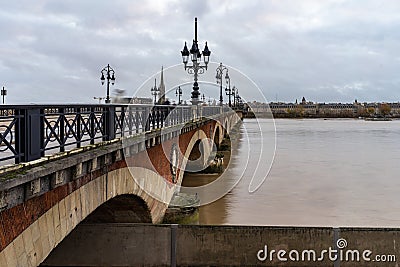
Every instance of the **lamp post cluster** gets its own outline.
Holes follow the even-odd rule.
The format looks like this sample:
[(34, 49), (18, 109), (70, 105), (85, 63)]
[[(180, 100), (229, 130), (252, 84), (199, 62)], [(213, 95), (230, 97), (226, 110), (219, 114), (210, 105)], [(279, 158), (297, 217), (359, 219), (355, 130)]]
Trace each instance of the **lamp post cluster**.
[[(194, 31), (194, 38), (190, 50), (187, 48), (187, 43), (186, 41), (181, 52), (182, 59), (185, 71), (189, 74), (193, 76), (194, 83), (193, 84), (193, 89), (191, 93), (191, 101), (192, 105), (197, 105), (200, 103), (205, 103), (205, 97), (203, 93), (200, 101), (200, 94), (199, 90), (198, 77), (200, 74), (204, 74), (207, 69), (211, 53), (206, 42), (203, 51), (200, 51), (197, 36), (197, 19), (195, 16)], [(241, 100), (236, 87), (231, 88), (231, 81), (228, 68), (221, 63), (216, 70), (216, 78), (217, 82), (220, 86), (219, 106), (223, 106), (223, 80), (225, 79), (226, 84), (225, 93), (229, 98), (228, 106), (232, 107), (232, 97), (233, 99), (233, 106), (236, 106)], [(107, 94), (105, 99), (105, 103), (110, 103), (110, 82), (113, 86), (115, 82), (115, 71), (109, 64), (101, 70), (101, 81), (103, 86), (107, 79)], [(157, 104), (157, 98), (160, 94), (160, 88), (157, 88), (156, 81), (155, 81), (154, 87), (151, 87), (151, 95), (154, 96), (154, 104)], [(175, 91), (176, 96), (178, 97), (178, 106), (183, 102), (181, 100), (182, 92), (180, 85)], [(3, 97), (3, 104), (4, 102), (4, 97), (7, 91), (3, 88), (0, 93)], [(94, 97), (100, 101), (103, 99), (100, 97)]]
[[(192, 105), (198, 105), (200, 93), (198, 83), (198, 75), (204, 73), (207, 69), (211, 52), (208, 47), (207, 42), (205, 42), (205, 46), (203, 51), (201, 53), (198, 47), (197, 34), (197, 18), (195, 18), (195, 28), (194, 39), (190, 50), (188, 49), (186, 41), (181, 52), (184, 68), (189, 74), (193, 74), (194, 76), (193, 90), (191, 94), (191, 99)], [(216, 78), (217, 82), (220, 86), (220, 90), (219, 105), (222, 106), (223, 104), (223, 79), (226, 79), (226, 84), (225, 93), (229, 98), (229, 106), (232, 107), (232, 97), (233, 99), (233, 106), (237, 106), (236, 105), (238, 98), (237, 90), (235, 87), (231, 88), (230, 82), (230, 78), (227, 67), (220, 63), (216, 70)], [(178, 94), (178, 88), (175, 95), (180, 96), (182, 93)], [(203, 93), (202, 101), (204, 104), (205, 98)], [(203, 55), (204, 66), (202, 63), (201, 59)], [(191, 65), (189, 61), (189, 57), (191, 61)], [(181, 92), (180, 86), (179, 88), (180, 92)], [(180, 103), (180, 97), (178, 102)]]
[[(205, 97), (203, 93), (202, 97), (202, 101), (199, 100), (200, 92), (199, 93), (198, 76), (200, 74), (204, 74), (208, 67), (209, 60), (211, 52), (206, 41), (205, 46), (203, 51), (200, 51), (197, 38), (197, 17), (195, 17), (194, 37), (190, 51), (187, 46), (187, 42), (185, 42), (183, 49), (181, 52), (182, 60), (184, 64), (184, 68), (187, 73), (193, 76), (194, 81), (193, 85), (193, 89), (191, 93), (191, 99), (192, 105), (198, 105), (200, 102), (205, 104)], [(216, 70), (216, 76), (217, 82), (220, 86), (220, 92), (219, 105), (223, 106), (223, 75), (225, 71), (226, 86), (225, 93), (229, 98), (229, 106), (232, 107), (231, 97), (233, 97), (233, 106), (236, 106), (241, 99), (235, 86), (231, 89), (230, 81), (230, 77), (228, 73), (228, 68), (221, 63)], [(113, 86), (115, 82), (115, 71), (109, 64), (101, 70), (101, 77), (100, 79), (103, 86), (107, 79), (107, 91), (105, 99), (105, 103), (107, 104), (111, 103), (110, 96), (110, 82)], [(154, 104), (157, 104), (157, 96), (160, 95), (160, 90), (156, 85), (156, 79), (155, 84), (151, 89), (151, 95), (154, 96)], [(181, 104), (182, 90), (180, 86), (176, 89), (176, 95), (178, 98), (178, 104)], [(3, 105), (8, 91), (3, 87), (1, 90), (1, 95), (3, 99)], [(99, 99), (99, 104), (104, 97), (94, 97), (94, 99)], [(209, 105), (211, 102), (209, 99)]]
[[(217, 82), (220, 86), (220, 96), (219, 103), (222, 107), (223, 103), (223, 92), (222, 87), (223, 81), (222, 83), (223, 77), (223, 73), (226, 72), (225, 77), (226, 84), (225, 93), (228, 97), (228, 103), (229, 107), (236, 107), (238, 102), (238, 99), (241, 99), (238, 93), (238, 90), (234, 85), (231, 89), (231, 79), (229, 75), (229, 71), (227, 67), (220, 63), (216, 70), (216, 78)], [(233, 100), (233, 105), (232, 102), (232, 98)]]
[[(101, 81), (102, 85), (104, 85), (105, 79), (107, 79), (107, 93), (105, 101), (105, 103), (111, 103), (109, 91), (110, 80), (113, 86), (115, 82), (115, 71), (111, 68), (109, 64), (101, 70)], [(105, 74), (106, 76), (107, 78), (105, 78)]]
[[(191, 99), (192, 105), (197, 105), (199, 102), (199, 96), (198, 75), (203, 73), (207, 70), (207, 66), (209, 62), (209, 59), (211, 52), (208, 47), (207, 43), (206, 41), (204, 49), (201, 53), (198, 46), (197, 35), (197, 18), (195, 18), (195, 34), (191, 49), (189, 51), (188, 49), (186, 41), (184, 47), (181, 52), (182, 58), (184, 64), (184, 68), (189, 74), (193, 74), (194, 76), (193, 90), (191, 93)], [(201, 59), (203, 55), (204, 66), (202, 63)], [(189, 55), (191, 60), (191, 65), (189, 62)]]

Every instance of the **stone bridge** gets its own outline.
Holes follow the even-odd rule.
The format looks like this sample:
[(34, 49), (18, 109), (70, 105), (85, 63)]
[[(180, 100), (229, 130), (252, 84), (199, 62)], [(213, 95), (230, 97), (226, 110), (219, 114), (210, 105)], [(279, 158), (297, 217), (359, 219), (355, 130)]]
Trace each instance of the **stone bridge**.
[(189, 162), (206, 166), (213, 157), (213, 152), (224, 136), (241, 118), (241, 112), (231, 110), (226, 107), (117, 105), (53, 106), (38, 106), (3, 106), (0, 111), (0, 159), (3, 164), (0, 170), (0, 266), (39, 266), (55, 247), (81, 222), (121, 223), (144, 222), (159, 223), (162, 219), (172, 195), (178, 190)]

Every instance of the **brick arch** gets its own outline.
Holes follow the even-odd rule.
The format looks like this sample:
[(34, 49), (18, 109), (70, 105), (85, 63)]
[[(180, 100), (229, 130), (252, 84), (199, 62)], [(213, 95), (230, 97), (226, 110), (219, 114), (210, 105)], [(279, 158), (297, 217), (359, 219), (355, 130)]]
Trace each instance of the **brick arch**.
[(231, 130), (241, 119), (241, 117), (236, 113), (231, 114), (233, 115), (227, 116), (224, 120), (224, 125), (225, 133), (229, 134)]
[[(190, 140), (187, 145), (187, 147), (184, 153), (183, 154), (183, 158), (181, 159), (181, 163), (179, 169), (180, 169), (178, 177), (178, 182), (179, 186), (182, 182), (183, 177), (185, 168), (186, 168), (187, 162), (192, 151), (195, 147), (196, 143), (200, 140), (208, 140), (209, 138), (205, 132), (201, 129), (198, 129), (192, 136)], [(203, 159), (205, 163), (211, 150), (212, 148), (212, 143), (208, 142), (204, 142), (205, 146), (205, 152), (203, 155)], [(215, 128), (214, 131), (215, 133)]]
[[(77, 227), (81, 224), (92, 223), (152, 223), (150, 211), (146, 202), (139, 196), (132, 194), (121, 194), (123, 195), (118, 195), (106, 201), (97, 208), (82, 221)], [(64, 238), (62, 242), (55, 247), (44, 260), (45, 264), (52, 261), (52, 257), (55, 255), (65, 255), (63, 244), (70, 242), (71, 235), (74, 235), (74, 228), (69, 235)]]
[(220, 122), (218, 120), (215, 124), (213, 132), (212, 139), (217, 146), (219, 146), (223, 139), (224, 135), (224, 129)]
[(229, 134), (230, 130), (229, 120), (227, 119), (224, 120), (224, 126), (223, 124), (224, 130), (224, 134)]
[[(223, 121), (216, 121), (212, 137), (212, 140), (216, 141), (217, 140), (219, 144), (216, 145), (218, 145), (221, 143), (226, 133), (227, 134), (229, 135), (230, 131), (234, 125), (235, 125), (242, 119), (235, 113), (223, 119)], [(218, 132), (219, 136), (215, 136)]]
[[(156, 170), (143, 167), (129, 167), (130, 172), (132, 173), (135, 180), (139, 181), (138, 179), (145, 177), (145, 179), (140, 179), (140, 182), (139, 188), (140, 192), (147, 192), (143, 198), (150, 201), (149, 207), (152, 217), (152, 222), (157, 223), (161, 221), (162, 217), (159, 217), (160, 214), (164, 214), (173, 195), (177, 188), (178, 190), (182, 182), (185, 169), (190, 155), (198, 141), (209, 140), (208, 131), (208, 127), (204, 128), (199, 128), (191, 133), (189, 139), (179, 139), (180, 153), (176, 184), (172, 184), (169, 180), (162, 177)], [(212, 149), (212, 142), (204, 142), (205, 146), (205, 150), (203, 156), (203, 160), (206, 161)], [(159, 200), (157, 206), (153, 203), (155, 199)], [(221, 125), (217, 126), (221, 129)], [(215, 134), (215, 128), (213, 134)]]
[(82, 223), (152, 223), (151, 214), (149, 208), (146, 202), (140, 197), (136, 195), (132, 194), (121, 194), (105, 202), (90, 214), (87, 217)]
[(166, 209), (166, 204), (155, 201), (142, 190), (132, 177), (127, 167), (114, 170), (91, 181), (77, 189), (57, 203), (42, 215), (33, 223), (29, 226), (4, 249), (0, 253), (0, 257), (6, 260), (8, 266), (39, 266), (47, 257), (51, 252), (73, 229), (94, 211), (103, 204), (113, 199), (123, 195), (133, 195), (141, 200), (147, 206), (150, 217), (150, 222), (156, 223), (161, 220), (157, 214)]

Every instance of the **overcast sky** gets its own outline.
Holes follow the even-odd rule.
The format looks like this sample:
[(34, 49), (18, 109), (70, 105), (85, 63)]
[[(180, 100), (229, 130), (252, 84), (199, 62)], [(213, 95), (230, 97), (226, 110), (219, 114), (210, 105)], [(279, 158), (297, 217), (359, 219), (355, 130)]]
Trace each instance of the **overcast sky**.
[[(125, 89), (127, 95), (133, 95), (143, 82), (159, 71), (162, 64), (166, 67), (181, 63), (180, 51), (185, 41), (192, 41), (194, 33), (194, 17), (198, 16), (198, 38), (202, 50), (206, 40), (212, 53), (210, 59), (215, 62), (222, 62), (241, 71), (255, 82), (269, 101), (294, 101), (304, 96), (309, 100), (321, 102), (352, 102), (356, 98), (360, 101), (400, 101), (400, 0), (297, 0), (232, 1), (176, 0), (143, 1), (121, 0), (108, 1), (76, 0), (17, 0), (2, 2), (0, 12), (0, 83), (8, 89), (7, 103), (54, 103), (67, 102), (96, 103), (93, 96), (104, 96), (106, 88), (100, 84), (100, 70), (109, 63), (116, 71), (116, 85), (111, 88)], [(166, 84), (168, 89), (168, 78), (166, 74)], [(215, 73), (215, 69), (208, 70)]]

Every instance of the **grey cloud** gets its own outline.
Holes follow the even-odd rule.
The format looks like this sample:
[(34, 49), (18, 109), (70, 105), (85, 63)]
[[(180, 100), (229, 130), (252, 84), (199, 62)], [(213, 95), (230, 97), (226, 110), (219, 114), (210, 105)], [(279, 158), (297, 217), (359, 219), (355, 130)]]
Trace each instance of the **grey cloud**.
[[(160, 1), (51, 1), (9, 1), (3, 4), (0, 13), (0, 34), (7, 37), (0, 43), (0, 69), (4, 83), (9, 89), (8, 102), (94, 102), (93, 97), (103, 95), (106, 89), (100, 86), (99, 76), (101, 68), (109, 63), (115, 68), (117, 76), (116, 88), (125, 89), (130, 95), (149, 77), (160, 70), (161, 65), (170, 66), (181, 62), (180, 52), (184, 42), (193, 40), (193, 17), (198, 16), (200, 47), (207, 41), (212, 52), (211, 59), (217, 62), (221, 61), (242, 71), (256, 82), (269, 100), (275, 100), (276, 94), (280, 100), (292, 101), (303, 96), (323, 102), (336, 101), (347, 102), (355, 99), (373, 101), (398, 101), (400, 97), (398, 73), (400, 62), (399, 48), (400, 4), (396, 0), (378, 1), (319, 1), (315, 0), (293, 1)], [(362, 90), (352, 86), (356, 84), (363, 84)]]

